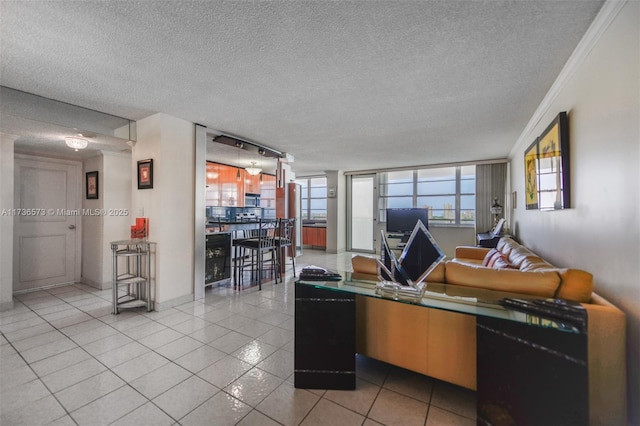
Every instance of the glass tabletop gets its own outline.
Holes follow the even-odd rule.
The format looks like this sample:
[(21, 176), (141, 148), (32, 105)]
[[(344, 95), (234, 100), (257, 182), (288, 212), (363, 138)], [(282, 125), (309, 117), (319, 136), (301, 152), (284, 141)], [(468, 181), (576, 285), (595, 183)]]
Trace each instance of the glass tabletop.
[(537, 297), (527, 295), (437, 283), (427, 283), (427, 289), (420, 301), (408, 300), (400, 298), (396, 299), (378, 294), (376, 290), (377, 281), (364, 279), (356, 273), (339, 271), (343, 279), (338, 281), (299, 280), (295, 284), (313, 286), (333, 291), (344, 292), (370, 297), (388, 300), (399, 303), (403, 303), (482, 317), (489, 317), (524, 323), (539, 327), (553, 328), (572, 333), (580, 333), (580, 329), (570, 322), (546, 317), (505, 307), (499, 303), (503, 298), (513, 298), (525, 300), (533, 300)]

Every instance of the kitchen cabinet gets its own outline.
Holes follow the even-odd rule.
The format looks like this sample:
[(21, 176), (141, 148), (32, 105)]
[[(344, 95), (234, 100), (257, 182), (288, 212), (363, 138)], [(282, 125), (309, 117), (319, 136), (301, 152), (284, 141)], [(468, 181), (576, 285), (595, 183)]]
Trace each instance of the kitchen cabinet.
[(276, 177), (271, 175), (263, 174), (263, 181), (259, 192), (260, 194), (260, 207), (264, 208), (268, 208), (272, 209), (276, 207)]
[(248, 173), (244, 170), (245, 179), (244, 177), (245, 187), (244, 192), (247, 194), (259, 194), (261, 193), (260, 174), (253, 176)]
[[(245, 207), (245, 194), (260, 194), (260, 207), (274, 209), (276, 205), (276, 176), (265, 174), (259, 174), (255, 176), (251, 176), (244, 169), (212, 162), (207, 162), (206, 167), (206, 206), (233, 207)], [(238, 181), (238, 170), (241, 177)], [(262, 182), (259, 180), (262, 176)]]
[(217, 232), (212, 234), (206, 235), (205, 268), (205, 287), (214, 284), (221, 284), (229, 282), (231, 277), (231, 233), (227, 232)]
[[(219, 164), (211, 162), (207, 162), (206, 169), (206, 205), (217, 206), (244, 206), (244, 198), (245, 192), (244, 187), (245, 171), (236, 167)], [(238, 171), (240, 171), (240, 180), (237, 179)]]
[(310, 226), (303, 226), (303, 245), (310, 246), (316, 248), (326, 248), (326, 227)]

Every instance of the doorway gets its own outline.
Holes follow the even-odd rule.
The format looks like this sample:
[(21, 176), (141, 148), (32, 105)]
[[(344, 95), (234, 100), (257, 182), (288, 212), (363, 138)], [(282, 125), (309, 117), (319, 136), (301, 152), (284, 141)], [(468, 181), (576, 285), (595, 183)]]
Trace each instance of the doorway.
[(375, 187), (376, 177), (374, 173), (370, 175), (355, 175), (351, 176), (350, 219), (350, 243), (352, 251), (368, 252), (375, 253), (375, 229), (376, 225), (375, 192)]
[(13, 291), (18, 292), (56, 285), (81, 281), (81, 261), (80, 252), (81, 236), (80, 232), (81, 222), (81, 185), (80, 181), (81, 163), (76, 161), (50, 159), (16, 154), (14, 174), (14, 232)]

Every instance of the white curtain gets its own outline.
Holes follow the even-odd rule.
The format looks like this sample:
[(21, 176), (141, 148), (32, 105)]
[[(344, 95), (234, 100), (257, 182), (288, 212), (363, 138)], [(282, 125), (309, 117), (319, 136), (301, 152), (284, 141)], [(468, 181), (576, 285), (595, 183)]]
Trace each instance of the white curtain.
[(494, 198), (497, 198), (499, 204), (503, 206), (503, 216), (508, 207), (507, 198), (507, 163), (497, 163), (495, 164), (485, 164), (476, 166), (476, 232), (486, 232), (492, 229), (493, 225), (493, 216), (490, 210)]

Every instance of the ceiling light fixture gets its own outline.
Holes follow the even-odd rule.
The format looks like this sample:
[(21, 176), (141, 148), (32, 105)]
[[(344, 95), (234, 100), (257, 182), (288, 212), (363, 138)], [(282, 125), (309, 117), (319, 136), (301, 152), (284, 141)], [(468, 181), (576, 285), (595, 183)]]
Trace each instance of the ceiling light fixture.
[(255, 176), (259, 174), (262, 170), (261, 168), (256, 167), (256, 162), (251, 161), (251, 167), (248, 167), (245, 169), (250, 175)]
[(77, 151), (80, 149), (85, 149), (88, 145), (88, 141), (85, 139), (78, 137), (65, 137), (65, 141), (67, 146), (74, 149)]

